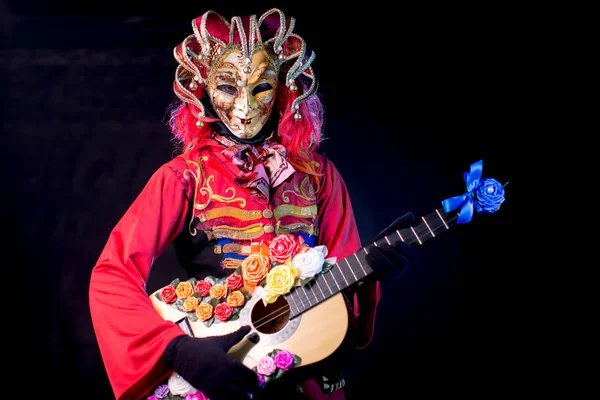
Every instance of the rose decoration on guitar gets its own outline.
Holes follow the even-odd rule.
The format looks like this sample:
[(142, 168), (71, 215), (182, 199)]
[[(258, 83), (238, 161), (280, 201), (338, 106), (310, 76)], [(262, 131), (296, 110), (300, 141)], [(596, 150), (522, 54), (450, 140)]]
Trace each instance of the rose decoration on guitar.
[(255, 252), (248, 255), (231, 275), (221, 279), (210, 276), (200, 280), (194, 278), (184, 281), (176, 279), (155, 294), (158, 299), (184, 313), (192, 321), (200, 320), (208, 327), (215, 323), (238, 320), (240, 310), (252, 296), (257, 286), (261, 286), (264, 290), (262, 300), (265, 305), (272, 303), (280, 296), (287, 294), (293, 287), (307, 284), (318, 274), (327, 271), (336, 262), (336, 257), (326, 258), (328, 249), (324, 245), (312, 247), (307, 245), (302, 237), (291, 234), (280, 234), (268, 242), (261, 242)]
[(480, 160), (470, 165), (470, 171), (464, 173), (463, 177), (466, 183), (467, 192), (460, 196), (455, 196), (442, 201), (445, 213), (456, 209), (460, 209), (458, 218), (456, 224), (462, 224), (470, 222), (472, 218), (474, 208), (481, 213), (493, 213), (498, 210), (505, 199), (505, 194), (504, 187), (496, 180), (492, 178), (481, 178), (484, 161)]
[[(256, 329), (283, 318), (267, 335), (271, 342), (262, 346), (257, 344), (257, 351), (242, 360), (254, 363), (251, 367), (257, 374), (261, 385), (279, 378), (291, 368), (316, 362), (323, 358), (316, 348), (323, 349), (323, 354), (330, 354), (340, 344), (346, 332), (346, 320), (337, 319), (337, 315), (346, 315), (346, 306), (340, 292), (345, 288), (373, 272), (361, 262), (366, 254), (364, 248), (338, 262), (335, 257), (328, 258), (328, 248), (322, 245), (313, 247), (305, 243), (303, 237), (290, 234), (277, 234), (272, 240), (250, 245), (249, 253), (234, 272), (225, 278), (208, 277), (198, 280), (194, 278), (183, 281), (176, 279), (151, 295), (155, 307), (163, 315), (168, 313), (161, 304), (177, 310), (177, 316), (163, 316), (174, 321), (183, 313), (183, 319), (208, 327), (240, 319), (243, 312), (248, 319), (252, 309), (258, 302), (266, 307), (252, 322)], [(483, 160), (471, 164), (469, 171), (462, 174), (467, 188), (464, 194), (442, 200), (442, 208), (422, 217), (421, 222), (391, 233), (400, 237), (403, 242), (419, 245), (458, 224), (470, 223), (475, 210), (480, 213), (494, 213), (499, 210), (505, 199), (504, 186), (492, 178), (482, 178)], [(169, 399), (204, 400), (203, 395), (174, 372), (167, 382), (159, 386), (148, 399), (164, 399), (167, 392)], [(291, 335), (302, 328), (313, 333), (309, 341), (300, 342), (279, 333), (289, 331)], [(329, 334), (315, 336), (312, 327), (305, 328), (304, 319), (318, 325), (320, 330)], [(182, 329), (193, 335), (198, 326), (192, 329), (181, 324)]]
[[(155, 293), (155, 298), (186, 314), (187, 318), (192, 321), (202, 321), (208, 328), (214, 323), (238, 320), (240, 311), (251, 297), (258, 286), (263, 288), (262, 302), (266, 305), (274, 302), (278, 297), (289, 293), (292, 287), (306, 285), (318, 274), (328, 271), (335, 262), (336, 258), (327, 258), (327, 246), (309, 247), (302, 237), (291, 234), (276, 235), (270, 242), (261, 242), (256, 251), (247, 256), (232, 274), (224, 278), (217, 278), (210, 276), (200, 280), (193, 278), (183, 281), (176, 279)], [(299, 356), (282, 349), (275, 349), (262, 357), (252, 369), (256, 372), (261, 386), (273, 380), (280, 379), (287, 370), (300, 364), (302, 360)], [(166, 389), (173, 399), (196, 396), (201, 400), (203, 395), (175, 372), (166, 384), (155, 389), (154, 396)]]

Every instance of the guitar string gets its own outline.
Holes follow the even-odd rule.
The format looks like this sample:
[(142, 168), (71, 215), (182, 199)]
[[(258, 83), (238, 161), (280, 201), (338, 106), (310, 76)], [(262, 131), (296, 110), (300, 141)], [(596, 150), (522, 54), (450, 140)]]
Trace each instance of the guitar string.
[[(254, 327), (262, 327), (271, 322), (289, 313), (291, 309), (288, 302), (283, 306), (276, 309), (255, 321), (257, 322)], [(312, 307), (311, 300), (316, 301), (314, 305), (319, 304), (319, 299), (317, 295), (311, 297), (307, 292), (304, 287), (298, 287), (298, 289), (302, 289), (304, 292), (298, 292), (298, 296), (304, 309), (303, 312)], [(436, 223), (431, 223), (429, 220), (429, 228), (421, 235), (418, 237), (423, 238), (427, 234), (432, 235), (429, 229), (436, 231), (444, 226), (448, 231), (448, 227), (443, 221)], [(347, 287), (344, 273), (341, 269), (339, 263), (335, 263), (333, 267), (338, 266), (338, 270), (342, 275), (342, 280), (337, 280), (333, 274), (333, 272), (329, 272), (334, 279), (334, 282), (339, 289), (341, 283), (343, 287), (339, 290), (342, 290)], [(304, 293), (309, 304), (309, 307), (304, 308), (304, 302), (299, 293)], [(445, 221), (451, 223), (458, 218), (458, 214)], [(401, 238), (404, 243), (405, 241), (396, 229), (395, 233), (392, 233), (386, 236), (386, 238), (397, 233)], [(368, 254), (365, 246), (359, 251), (363, 251)], [(324, 297), (321, 301), (339, 292), (332, 293), (328, 297)], [(368, 274), (355, 281), (365, 278)], [(294, 295), (295, 292), (290, 294), (290, 296)], [(413, 243), (418, 240), (413, 239)]]

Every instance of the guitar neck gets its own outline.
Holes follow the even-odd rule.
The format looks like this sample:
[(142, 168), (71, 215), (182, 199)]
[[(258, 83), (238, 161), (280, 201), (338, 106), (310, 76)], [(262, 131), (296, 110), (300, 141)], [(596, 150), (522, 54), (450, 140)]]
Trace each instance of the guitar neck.
[(337, 262), (327, 271), (318, 275), (310, 282), (302, 286), (297, 287), (289, 293), (284, 296), (290, 307), (290, 318), (297, 316), (364, 278), (373, 272), (372, 268), (366, 263), (366, 257), (371, 246), (378, 245), (400, 238), (405, 243), (416, 245), (422, 244), (454, 226), (459, 214), (455, 212), (445, 213), (442, 208), (420, 218), (420, 222), (408, 228), (398, 230), (369, 244), (351, 255)]

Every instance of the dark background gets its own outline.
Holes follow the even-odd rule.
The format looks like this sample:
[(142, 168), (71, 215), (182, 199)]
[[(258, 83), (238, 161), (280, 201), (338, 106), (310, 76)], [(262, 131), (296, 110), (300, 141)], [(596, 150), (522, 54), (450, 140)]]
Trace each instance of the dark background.
[[(525, 337), (519, 300), (523, 272), (514, 265), (521, 249), (516, 224), (516, 209), (522, 184), (521, 145), (529, 133), (523, 119), (528, 113), (529, 86), (522, 81), (531, 55), (525, 21), (513, 10), (494, 8), (387, 6), (382, 2), (322, 10), (323, 2), (168, 2), (169, 3), (6, 1), (1, 5), (4, 45), (1, 53), (3, 169), (6, 173), (2, 201), (9, 227), (8, 258), (17, 271), (16, 298), (21, 299), (18, 338), (26, 344), (15, 370), (32, 369), (63, 398), (82, 398), (75, 388), (83, 388), (86, 398), (112, 399), (91, 324), (87, 299), (89, 275), (111, 229), (157, 167), (172, 157), (173, 149), (166, 123), (168, 104), (175, 98), (171, 87), (176, 65), (171, 50), (191, 32), (190, 20), (210, 8), (227, 16), (264, 12), (275, 6), (297, 19), (296, 30), (317, 53), (314, 67), (326, 112), (324, 152), (334, 161), (346, 180), (364, 243), (398, 216), (410, 210), (418, 217), (440, 208), (442, 199), (465, 193), (463, 174), (474, 161), (484, 160), (483, 175), (506, 183), (506, 202), (496, 214), (476, 214), (471, 223), (456, 227), (423, 246), (421, 265), (384, 288), (374, 340), (347, 368), (349, 399), (392, 392), (402, 397), (413, 393), (447, 395), (507, 394), (528, 379), (529, 356), (520, 350)], [(179, 273), (170, 250), (156, 262), (147, 290), (154, 291)]]

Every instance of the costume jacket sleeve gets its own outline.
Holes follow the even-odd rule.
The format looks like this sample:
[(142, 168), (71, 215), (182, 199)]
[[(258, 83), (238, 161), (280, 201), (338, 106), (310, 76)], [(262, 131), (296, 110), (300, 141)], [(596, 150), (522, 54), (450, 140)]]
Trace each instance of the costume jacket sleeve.
[[(324, 159), (324, 172), (319, 193), (319, 202), (318, 206), (320, 223), (319, 232), (319, 243), (327, 246), (329, 257), (335, 256), (339, 260), (351, 255), (362, 247), (348, 191), (342, 176), (332, 162)], [(355, 286), (350, 294), (352, 299), (349, 306), (354, 317), (350, 319), (351, 328), (356, 329), (356, 346), (362, 349), (372, 340), (377, 305), (380, 299), (380, 287), (379, 282), (373, 279), (368, 279)]]
[(104, 248), (91, 274), (89, 290), (89, 299), (92, 322), (109, 380), (117, 400), (139, 399), (170, 373), (161, 362), (161, 357), (166, 346), (172, 339), (185, 333), (176, 324), (166, 321), (154, 310), (146, 290), (146, 283), (154, 260), (164, 251), (184, 225), (188, 201), (187, 182), (181, 175), (186, 162), (181, 159), (176, 159), (158, 169), (111, 232)]

